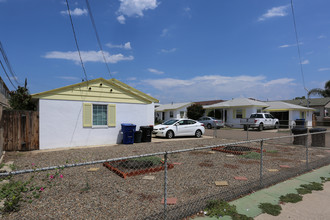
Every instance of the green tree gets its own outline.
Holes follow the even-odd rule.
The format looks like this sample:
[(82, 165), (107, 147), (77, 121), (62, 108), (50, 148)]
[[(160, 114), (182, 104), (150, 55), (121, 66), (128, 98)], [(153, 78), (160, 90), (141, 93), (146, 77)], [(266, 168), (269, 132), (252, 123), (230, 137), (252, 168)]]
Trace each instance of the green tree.
[(10, 94), (9, 103), (12, 109), (19, 110), (36, 110), (36, 106), (34, 102), (32, 102), (32, 98), (27, 87), (27, 80), (25, 80), (25, 84), (24, 87), (18, 86), (17, 90), (15, 91), (11, 91)]
[(198, 104), (194, 104), (190, 106), (187, 109), (187, 114), (188, 118), (196, 120), (203, 116), (205, 111), (202, 106), (203, 105)]
[(296, 97), (293, 99), (297, 100), (302, 99), (306, 99), (306, 97), (304, 96), (300, 97)]
[(315, 88), (311, 90), (310, 90), (308, 94), (311, 95), (316, 95), (326, 97), (330, 97), (330, 80), (328, 80), (325, 84), (324, 89), (316, 88)]

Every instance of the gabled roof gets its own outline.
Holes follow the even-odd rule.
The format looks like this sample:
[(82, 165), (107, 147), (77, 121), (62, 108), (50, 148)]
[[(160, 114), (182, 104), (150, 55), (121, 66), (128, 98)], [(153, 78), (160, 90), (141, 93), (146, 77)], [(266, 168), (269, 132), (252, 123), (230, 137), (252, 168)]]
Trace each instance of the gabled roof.
[[(310, 107), (317, 106), (324, 106), (328, 104), (329, 102), (330, 104), (330, 97), (325, 97), (327, 98), (315, 98), (309, 99), (310, 103), (309, 104)], [(307, 99), (297, 99), (295, 100), (282, 100), (285, 102), (297, 105), (306, 106), (307, 106)]]
[(165, 111), (170, 110), (174, 110), (179, 109), (184, 107), (189, 106), (193, 104), (193, 102), (187, 102), (183, 103), (176, 103), (166, 104), (162, 104), (154, 110), (157, 112)]
[(127, 85), (115, 79), (106, 80), (101, 78), (91, 80), (71, 85), (51, 90), (31, 95), (33, 99), (41, 99), (64, 100), (86, 101), (107, 102), (130, 103), (147, 103), (158, 102), (158, 100), (150, 96)]
[(206, 109), (221, 108), (225, 108), (242, 107), (250, 107), (254, 106), (261, 107), (268, 107), (268, 105), (264, 102), (262, 102), (246, 98), (237, 98), (223, 102), (207, 106), (202, 106)]
[(268, 111), (286, 111), (293, 110), (308, 111), (312, 111), (315, 109), (304, 107), (299, 105), (295, 105), (293, 104), (280, 101), (274, 101), (270, 102), (265, 102), (270, 106), (263, 110)]

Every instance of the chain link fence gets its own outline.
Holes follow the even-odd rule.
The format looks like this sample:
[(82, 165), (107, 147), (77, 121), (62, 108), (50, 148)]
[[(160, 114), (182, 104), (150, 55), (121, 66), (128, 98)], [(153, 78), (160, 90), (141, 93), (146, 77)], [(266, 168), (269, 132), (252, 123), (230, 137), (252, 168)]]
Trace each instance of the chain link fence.
[[(263, 133), (251, 131), (250, 138), (245, 137), (246, 132), (241, 129), (233, 135), (232, 139), (241, 141), (230, 141), (231, 137), (218, 144), (132, 156), (77, 163), (67, 163), (63, 165), (20, 170), (9, 173), (0, 173), (0, 177), (13, 176), (13, 180), (30, 180), (33, 175), (33, 187), (47, 186), (41, 200), (34, 207), (43, 206), (45, 202), (53, 203), (55, 207), (59, 198), (73, 212), (80, 213), (79, 205), (84, 205), (81, 217), (86, 213), (101, 218), (105, 216), (110, 219), (182, 219), (200, 212), (206, 207), (207, 201), (217, 199), (229, 201), (263, 188), (277, 183), (319, 167), (330, 164), (330, 150), (328, 146), (318, 147), (324, 142), (329, 142), (329, 131), (291, 135), (289, 131), (277, 132), (271, 137), (262, 137)], [(218, 138), (224, 135), (225, 129), (217, 130)], [(62, 190), (69, 193), (66, 198), (59, 194)], [(29, 203), (21, 208), (28, 213)], [(64, 214), (52, 217), (71, 217)], [(98, 207), (100, 214), (96, 214), (94, 207)], [(35, 212), (28, 217), (39, 217)], [(22, 217), (19, 211), (14, 217)], [(86, 205), (92, 197), (94, 202)], [(80, 199), (71, 199), (75, 194)], [(260, 138), (251, 140), (255, 135)], [(90, 169), (98, 169), (97, 173)], [(62, 180), (61, 176), (66, 176)]]

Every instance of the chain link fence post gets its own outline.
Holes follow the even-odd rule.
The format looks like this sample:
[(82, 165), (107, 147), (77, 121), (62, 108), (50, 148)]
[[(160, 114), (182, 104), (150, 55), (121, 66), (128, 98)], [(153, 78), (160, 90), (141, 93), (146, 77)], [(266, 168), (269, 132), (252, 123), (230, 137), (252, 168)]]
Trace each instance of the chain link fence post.
[(164, 174), (164, 220), (168, 219), (167, 218), (167, 181), (168, 181), (167, 177), (168, 165), (167, 167), (168, 154), (169, 153), (165, 152), (164, 159), (164, 167), (165, 165)]
[(249, 140), (249, 126), (245, 125), (247, 126), (247, 140)]
[(213, 133), (213, 137), (216, 138), (217, 138), (217, 128), (215, 123), (214, 121), (214, 125), (213, 130), (214, 128)]
[(263, 173), (262, 175), (263, 167), (263, 144), (264, 140), (261, 140), (260, 145), (260, 186), (262, 189), (263, 183)]
[(306, 147), (306, 169), (309, 170), (309, 165), (308, 156), (309, 156), (308, 153), (309, 155), (308, 148), (308, 132), (306, 135), (306, 145), (305, 143)]

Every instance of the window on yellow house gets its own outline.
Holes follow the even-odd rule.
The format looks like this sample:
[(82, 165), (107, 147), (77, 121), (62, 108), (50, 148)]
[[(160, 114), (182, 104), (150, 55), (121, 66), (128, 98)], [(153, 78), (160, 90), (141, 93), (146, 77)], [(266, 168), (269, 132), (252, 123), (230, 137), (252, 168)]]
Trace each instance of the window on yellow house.
[(107, 105), (105, 105), (93, 104), (93, 125), (97, 125), (95, 126), (102, 125), (107, 125)]

